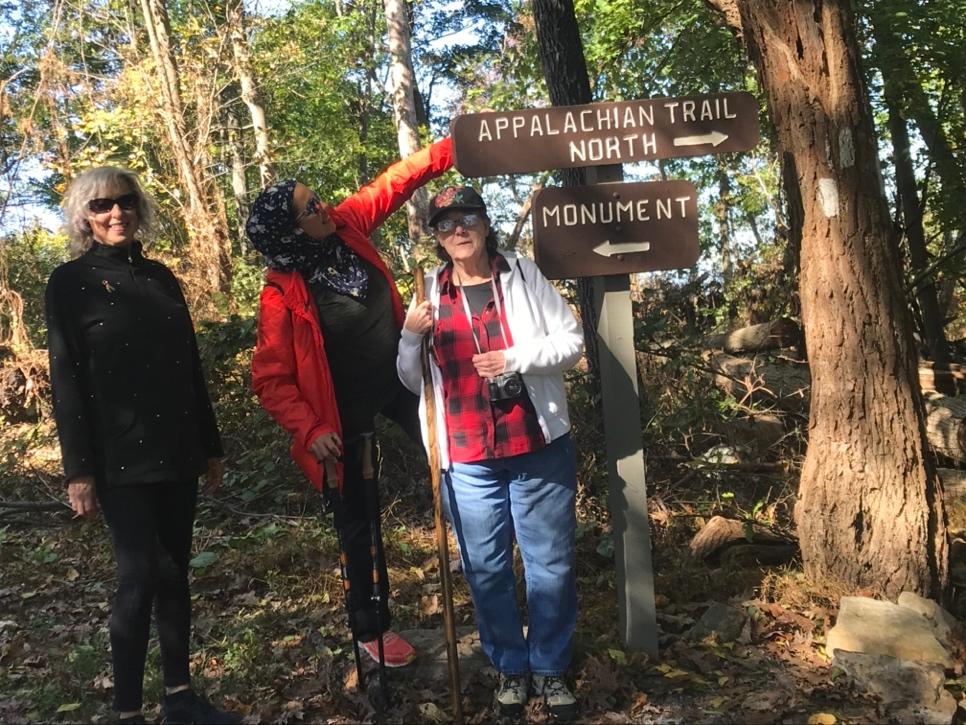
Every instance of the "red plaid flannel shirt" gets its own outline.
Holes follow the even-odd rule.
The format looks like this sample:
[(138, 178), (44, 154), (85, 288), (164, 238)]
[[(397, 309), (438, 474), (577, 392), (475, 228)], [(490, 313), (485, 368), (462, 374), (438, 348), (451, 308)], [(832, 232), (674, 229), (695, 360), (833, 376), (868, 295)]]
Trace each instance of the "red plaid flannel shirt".
[[(490, 403), (486, 380), (480, 377), (472, 363), (477, 351), (457, 285), (451, 280), (452, 264), (447, 264), (439, 275), (440, 300), (433, 341), (434, 358), (442, 374), (450, 461), (464, 463), (501, 458), (532, 452), (543, 447), (545, 442), (534, 407), (525, 389), (519, 398)], [(492, 298), (480, 315), (473, 314), (472, 322), (483, 352), (504, 349), (504, 340), (500, 330), (500, 318)], [(508, 269), (509, 265), (501, 255), (495, 255), (493, 262), (494, 279), (498, 280), (499, 271)], [(513, 344), (508, 325), (504, 325), (507, 347)], [(503, 291), (497, 283), (503, 313)]]

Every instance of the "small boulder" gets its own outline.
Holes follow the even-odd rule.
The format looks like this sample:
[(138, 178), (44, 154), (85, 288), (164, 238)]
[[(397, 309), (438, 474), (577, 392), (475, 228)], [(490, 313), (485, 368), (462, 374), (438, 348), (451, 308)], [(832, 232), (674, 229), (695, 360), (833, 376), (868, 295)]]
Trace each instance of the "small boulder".
[(956, 699), (944, 688), (945, 678), (943, 667), (936, 663), (901, 661), (889, 656), (864, 654), (838, 650), (833, 660), (833, 665), (840, 668), (847, 674), (858, 689), (876, 696), (881, 700), (891, 721), (905, 723), (951, 724), (958, 706)]
[(898, 598), (898, 605), (916, 612), (923, 616), (934, 626), (937, 639), (948, 647), (951, 642), (951, 634), (958, 624), (955, 618), (935, 601), (924, 598), (912, 592), (902, 592)]
[(700, 641), (712, 634), (720, 643), (735, 641), (741, 635), (746, 619), (745, 613), (735, 607), (715, 601), (705, 612), (695, 625), (688, 631), (688, 638), (693, 641)]
[(889, 602), (862, 597), (842, 597), (836, 625), (827, 634), (826, 649), (829, 654), (834, 656), (841, 651), (890, 656), (900, 660), (932, 662), (951, 669), (953, 662), (951, 656), (936, 637), (934, 625), (918, 612)]

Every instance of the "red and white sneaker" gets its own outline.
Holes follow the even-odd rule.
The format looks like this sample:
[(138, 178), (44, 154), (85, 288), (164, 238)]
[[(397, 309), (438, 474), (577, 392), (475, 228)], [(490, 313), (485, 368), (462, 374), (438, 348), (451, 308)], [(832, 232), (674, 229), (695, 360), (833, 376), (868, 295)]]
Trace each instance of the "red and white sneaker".
[[(399, 635), (389, 629), (382, 636), (383, 642), (384, 662), (387, 667), (402, 667), (413, 661), (416, 657), (415, 649)], [(379, 662), (378, 639), (367, 642), (360, 642), (361, 647), (375, 662)]]

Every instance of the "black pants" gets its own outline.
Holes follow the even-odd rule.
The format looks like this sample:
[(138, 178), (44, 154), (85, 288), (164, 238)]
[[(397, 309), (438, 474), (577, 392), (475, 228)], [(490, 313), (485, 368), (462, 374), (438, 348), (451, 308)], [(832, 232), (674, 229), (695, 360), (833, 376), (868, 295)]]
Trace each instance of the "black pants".
[[(365, 441), (374, 428), (374, 421), (370, 421), (369, 431), (343, 431), (344, 445), (343, 457), (344, 483), (341, 499), (332, 501), (335, 522), (343, 551), (346, 555), (346, 566), (349, 584), (348, 597), (352, 613), (350, 619), (354, 637), (362, 641), (370, 641), (390, 628), (390, 613), (388, 607), (389, 584), (381, 533), (379, 500), (377, 487), (378, 463), (374, 436)], [(416, 442), (420, 441), (418, 414), (418, 399), (402, 387), (399, 393), (380, 413), (397, 423)], [(378, 581), (381, 617), (381, 629), (374, 600), (374, 575)], [(378, 565), (375, 572), (371, 550), (373, 535), (378, 552)], [(363, 475), (366, 468), (372, 468), (372, 475), (368, 479)], [(365, 461), (366, 450), (371, 459)]]
[(117, 564), (117, 587), (110, 620), (110, 633), (113, 667), (116, 711), (132, 711), (142, 707), (143, 680), (152, 606), (154, 610), (160, 644), (165, 687), (189, 684), (190, 594), (188, 580), (192, 535), (198, 492), (197, 481), (186, 482), (120, 486), (108, 488), (98, 487), (98, 499), (112, 536)]

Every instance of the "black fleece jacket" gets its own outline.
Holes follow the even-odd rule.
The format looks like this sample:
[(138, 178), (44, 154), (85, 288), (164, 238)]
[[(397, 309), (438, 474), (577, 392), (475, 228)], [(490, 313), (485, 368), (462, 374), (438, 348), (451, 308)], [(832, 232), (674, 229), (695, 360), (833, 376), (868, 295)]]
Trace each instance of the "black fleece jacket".
[(95, 243), (86, 254), (55, 269), (45, 290), (51, 379), (55, 415), (67, 481), (92, 474), (98, 487), (188, 480), (204, 472), (207, 458), (222, 457), (220, 438), (204, 380), (191, 318), (177, 280), (165, 266), (142, 256), (140, 243), (135, 242), (130, 250)]

